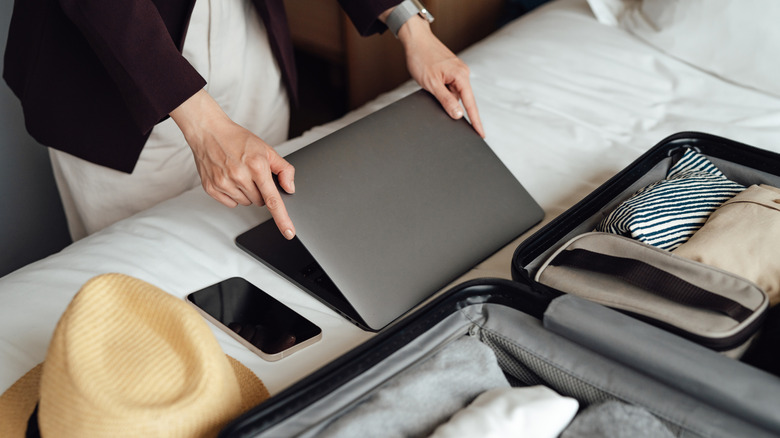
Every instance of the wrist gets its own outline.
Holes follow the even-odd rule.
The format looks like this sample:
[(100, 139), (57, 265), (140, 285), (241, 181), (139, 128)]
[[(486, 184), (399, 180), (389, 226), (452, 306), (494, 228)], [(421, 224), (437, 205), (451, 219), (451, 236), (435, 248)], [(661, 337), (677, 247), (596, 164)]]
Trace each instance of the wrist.
[(422, 36), (431, 36), (433, 35), (430, 24), (428, 21), (418, 15), (412, 17), (402, 25), (398, 32), (397, 37), (401, 44), (406, 48), (415, 41), (419, 41)]
[(416, 16), (430, 24), (435, 20), (433, 16), (422, 3), (420, 0), (405, 0), (380, 14), (379, 19), (386, 24), (389, 30), (398, 38), (400, 38), (399, 33), (403, 27), (407, 27), (406, 22), (415, 21)]
[(219, 105), (208, 93), (205, 89), (201, 89), (172, 111), (169, 114), (174, 121), (185, 136), (185, 138), (200, 137), (199, 132), (207, 128), (209, 124), (227, 117)]

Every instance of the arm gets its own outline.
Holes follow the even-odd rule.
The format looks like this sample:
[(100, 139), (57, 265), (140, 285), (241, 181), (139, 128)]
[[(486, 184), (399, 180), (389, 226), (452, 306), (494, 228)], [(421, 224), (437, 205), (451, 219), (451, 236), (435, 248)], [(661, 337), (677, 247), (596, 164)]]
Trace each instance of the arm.
[[(464, 116), (459, 101), (463, 101), (463, 106), (471, 121), (474, 128), (481, 137), (485, 136), (470, 83), (468, 67), (449, 50), (431, 31), (429, 23), (421, 17), (416, 16), (407, 21), (398, 31), (398, 37), (405, 51), (407, 66), (412, 77), (425, 89), (433, 94), (451, 117), (457, 119)], [(339, 0), (339, 2), (360, 34), (366, 36), (385, 30), (384, 24), (391, 12), (402, 0)]]
[(188, 0), (171, 0), (161, 4), (169, 9), (162, 16), (157, 5), (150, 0), (126, 0), (116, 1), (90, 0), (59, 0), (67, 16), (80, 30), (116, 84), (140, 131), (147, 132), (159, 121), (170, 115), (181, 130), (193, 153), (203, 187), (208, 194), (226, 206), (257, 204), (267, 206), (282, 233), (289, 239), (295, 235), (295, 231), (271, 174), (278, 174), (281, 186), (288, 192), (293, 193), (293, 167), (278, 155), (274, 149), (252, 133), (230, 120), (217, 103), (203, 88), (205, 81), (182, 55), (172, 35), (184, 31), (172, 17), (180, 15), (187, 9)]
[[(475, 130), (481, 137), (485, 137), (469, 78), (469, 67), (459, 59), (432, 33), (428, 21), (416, 15), (403, 24), (398, 32), (398, 37), (405, 51), (407, 66), (412, 77), (425, 89), (433, 94), (452, 118), (459, 119), (464, 115), (459, 101), (461, 101)], [(384, 11), (379, 17), (380, 21), (385, 22), (393, 8)]]

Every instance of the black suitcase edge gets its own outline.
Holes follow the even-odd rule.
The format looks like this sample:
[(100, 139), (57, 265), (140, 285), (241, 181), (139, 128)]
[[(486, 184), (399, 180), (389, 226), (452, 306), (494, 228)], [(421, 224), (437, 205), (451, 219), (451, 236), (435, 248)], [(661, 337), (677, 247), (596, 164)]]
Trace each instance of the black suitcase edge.
[(219, 437), (246, 437), (256, 435), (285, 420), (311, 405), (377, 364), (424, 333), (446, 317), (460, 309), (474, 304), (493, 303), (509, 306), (540, 319), (551, 299), (547, 296), (532, 290), (519, 283), (510, 280), (495, 278), (481, 278), (462, 283), (451, 288), (430, 303), (404, 318), (391, 328), (380, 333), (282, 391), (231, 422), (220, 432)]

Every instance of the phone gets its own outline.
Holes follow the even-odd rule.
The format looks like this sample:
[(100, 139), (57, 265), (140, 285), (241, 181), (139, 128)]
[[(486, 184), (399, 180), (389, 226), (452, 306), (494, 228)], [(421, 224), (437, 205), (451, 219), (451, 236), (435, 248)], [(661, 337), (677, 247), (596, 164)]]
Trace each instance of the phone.
[(207, 319), (229, 334), (262, 358), (269, 361), (277, 361), (319, 341), (322, 337), (322, 330), (316, 325), (243, 278), (233, 277), (188, 295), (186, 299)]

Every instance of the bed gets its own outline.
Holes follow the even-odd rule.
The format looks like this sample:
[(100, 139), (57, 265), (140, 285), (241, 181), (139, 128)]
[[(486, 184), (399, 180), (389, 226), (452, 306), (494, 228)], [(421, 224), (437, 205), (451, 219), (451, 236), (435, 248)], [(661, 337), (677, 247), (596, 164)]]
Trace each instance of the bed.
[[(599, 22), (586, 0), (554, 0), (513, 22), (460, 54), (471, 68), (472, 82), (490, 146), (545, 210), (545, 222), (557, 216), (665, 136), (681, 131), (704, 131), (780, 153), (780, 98), (775, 91), (698, 64), (647, 40), (619, 23), (605, 24), (610, 17), (602, 9)], [(223, 208), (198, 187), (75, 243), (60, 252), (0, 278), (0, 393), (43, 359), (55, 324), (75, 293), (89, 279), (101, 273), (118, 272), (140, 278), (178, 297), (233, 276), (246, 278), (320, 326), (324, 333), (322, 341), (278, 362), (266, 362), (217, 329), (212, 330), (226, 353), (240, 360), (261, 377), (273, 395), (371, 337), (237, 248), (233, 238), (271, 216), (263, 209), (254, 207)], [(283, 156), (418, 89), (409, 82), (335, 121), (318, 127), (277, 147)], [(515, 247), (526, 236), (522, 236), (464, 275), (462, 280), (479, 277), (510, 278), (510, 258)]]

